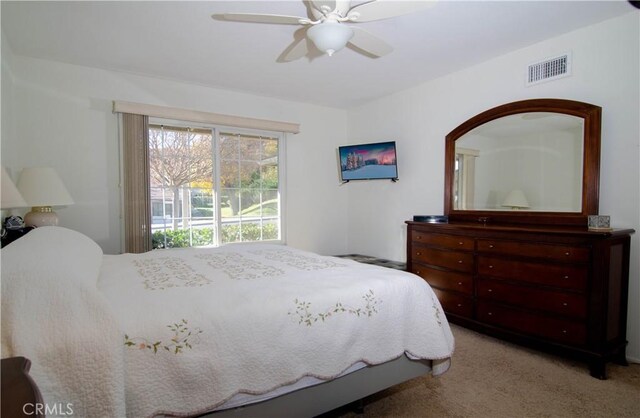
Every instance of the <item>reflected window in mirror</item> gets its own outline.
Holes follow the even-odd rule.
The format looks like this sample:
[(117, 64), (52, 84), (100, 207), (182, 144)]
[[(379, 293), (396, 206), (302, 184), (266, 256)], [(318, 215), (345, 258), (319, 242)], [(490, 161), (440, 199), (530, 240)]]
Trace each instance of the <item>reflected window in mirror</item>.
[(456, 167), (454, 175), (454, 206), (461, 209), (474, 207), (475, 193), (476, 188), (475, 183), (475, 173), (476, 159), (479, 155), (479, 150), (460, 147), (456, 146)]

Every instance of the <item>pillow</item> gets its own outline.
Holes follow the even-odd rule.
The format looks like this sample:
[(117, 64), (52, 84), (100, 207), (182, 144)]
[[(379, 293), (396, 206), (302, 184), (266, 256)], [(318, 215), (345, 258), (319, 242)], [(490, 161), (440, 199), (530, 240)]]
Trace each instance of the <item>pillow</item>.
[(74, 416), (125, 416), (123, 335), (106, 300), (97, 287), (103, 252), (98, 245), (83, 234), (60, 227), (39, 227), (1, 249), (1, 284), (2, 294), (1, 337), (2, 357), (23, 356), (32, 361), (30, 374), (38, 385), (46, 404), (72, 405)]
[(11, 280), (16, 274), (21, 275), (26, 273), (39, 275), (39, 280), (72, 281), (78, 283), (85, 283), (96, 286), (102, 261), (103, 253), (101, 248), (90, 238), (76, 231), (61, 227), (48, 226), (37, 228), (2, 249), (2, 279)]

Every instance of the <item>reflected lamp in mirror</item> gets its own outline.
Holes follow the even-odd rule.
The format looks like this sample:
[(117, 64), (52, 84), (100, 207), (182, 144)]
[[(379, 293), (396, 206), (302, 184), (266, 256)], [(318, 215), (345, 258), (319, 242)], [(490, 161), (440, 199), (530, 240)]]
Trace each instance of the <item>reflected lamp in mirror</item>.
[(24, 168), (18, 180), (17, 187), (32, 210), (26, 214), (24, 219), (25, 225), (34, 227), (54, 225), (58, 225), (58, 218), (56, 213), (52, 210), (52, 206), (65, 206), (73, 204), (74, 202), (56, 171), (52, 168), (46, 167)]
[(525, 195), (522, 190), (518, 189), (514, 189), (508, 194), (502, 204), (503, 207), (508, 207), (514, 210), (526, 209), (530, 207)]
[(27, 207), (28, 205), (23, 197), (18, 190), (8, 174), (5, 168), (3, 166), (1, 169), (1, 186), (0, 209), (9, 209), (16, 208)]

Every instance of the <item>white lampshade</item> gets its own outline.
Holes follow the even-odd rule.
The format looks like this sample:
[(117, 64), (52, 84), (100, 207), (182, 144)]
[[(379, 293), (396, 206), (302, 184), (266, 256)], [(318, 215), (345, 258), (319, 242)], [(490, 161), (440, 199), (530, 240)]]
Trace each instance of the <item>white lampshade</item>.
[(24, 220), (27, 226), (34, 226), (57, 225), (58, 221), (57, 215), (52, 211), (51, 206), (63, 206), (70, 205), (74, 203), (72, 199), (57, 173), (53, 168), (45, 167), (24, 168), (18, 180), (17, 187), (28, 204), (33, 207), (31, 212), (27, 213)]
[(28, 205), (23, 197), (18, 190), (8, 174), (5, 168), (3, 166), (1, 169), (1, 188), (0, 209), (9, 209), (14, 208), (27, 207)]
[(345, 47), (354, 34), (353, 30), (349, 27), (341, 23), (328, 21), (321, 24), (315, 25), (308, 29), (307, 34), (309, 37), (320, 51), (325, 52), (330, 56), (335, 52)]
[(510, 192), (505, 199), (502, 206), (506, 207), (510, 207), (515, 210), (523, 208), (529, 208), (529, 204), (523, 192), (519, 189), (515, 189)]

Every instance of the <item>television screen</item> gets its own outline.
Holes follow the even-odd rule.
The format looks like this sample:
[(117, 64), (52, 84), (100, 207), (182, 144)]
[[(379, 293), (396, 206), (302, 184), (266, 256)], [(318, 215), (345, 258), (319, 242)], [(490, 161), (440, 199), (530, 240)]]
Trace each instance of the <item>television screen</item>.
[(345, 146), (341, 146), (338, 150), (340, 162), (341, 181), (360, 180), (385, 179), (397, 180), (398, 176), (396, 157), (396, 146), (394, 141), (386, 142)]

